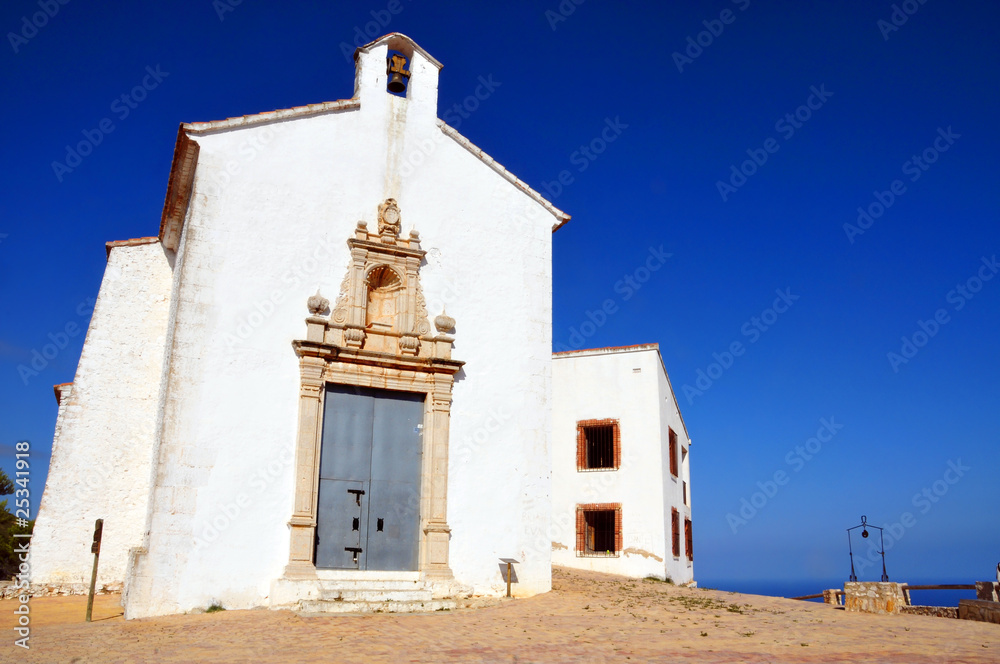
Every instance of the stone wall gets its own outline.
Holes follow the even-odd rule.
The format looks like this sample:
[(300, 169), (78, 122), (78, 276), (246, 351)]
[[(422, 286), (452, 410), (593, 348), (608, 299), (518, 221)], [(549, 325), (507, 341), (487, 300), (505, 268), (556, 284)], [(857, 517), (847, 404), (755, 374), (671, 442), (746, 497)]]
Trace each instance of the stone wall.
[(31, 587), (68, 584), (89, 585), (93, 563), (91, 548), (96, 518), (104, 521), (98, 583), (122, 583), (125, 577), (129, 549), (141, 545), (145, 528), (147, 500), (151, 479), (152, 450), (170, 299), (171, 258), (155, 238), (119, 242), (110, 245), (106, 268), (72, 386), (62, 386), (47, 480), (31, 540)]
[(959, 602), (958, 613), (959, 618), (965, 620), (970, 620), (1000, 624), (1000, 602), (994, 602), (990, 601), (961, 599)]
[(976, 582), (977, 599), (994, 602), (1000, 601), (1000, 583), (988, 582)]
[[(11, 599), (26, 594), (32, 597), (74, 595), (86, 595), (89, 591), (89, 584), (77, 583), (45, 584), (31, 584), (27, 591), (22, 588), (18, 588), (17, 584), (9, 582), (0, 582), (0, 599)], [(98, 583), (95, 588), (95, 594), (113, 594), (122, 592), (122, 582), (114, 583)]]
[(838, 589), (827, 589), (823, 591), (824, 603), (838, 606), (843, 605), (843, 599), (844, 595), (843, 592)]
[(846, 611), (882, 614), (898, 614), (906, 602), (901, 584), (893, 582), (850, 582), (845, 584), (845, 607)]
[(954, 607), (921, 606), (906, 605), (901, 607), (900, 613), (911, 615), (919, 615), (935, 617), (953, 618), (958, 619), (958, 609)]

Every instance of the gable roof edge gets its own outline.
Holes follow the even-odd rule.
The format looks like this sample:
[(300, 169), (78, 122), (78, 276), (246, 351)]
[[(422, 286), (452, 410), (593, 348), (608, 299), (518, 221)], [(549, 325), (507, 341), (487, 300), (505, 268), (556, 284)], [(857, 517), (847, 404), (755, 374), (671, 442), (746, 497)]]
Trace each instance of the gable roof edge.
[(444, 134), (450, 137), (474, 156), (478, 158), (489, 167), (542, 206), (557, 219), (552, 229), (553, 233), (563, 226), (571, 219), (570, 215), (557, 208), (540, 194), (505, 168), (489, 155), (482, 150), (441, 119), (436, 119), (437, 124)]
[(172, 251), (176, 251), (191, 195), (199, 150), (199, 145), (188, 136), (183, 122), (179, 128), (167, 189), (158, 236), (163, 246)]
[(359, 53), (366, 53), (372, 48), (380, 44), (393, 41), (399, 39), (405, 40), (413, 48), (441, 71), (444, 65), (412, 39), (403, 33), (393, 32), (382, 36), (356, 49), (354, 53), (354, 59), (357, 60)]

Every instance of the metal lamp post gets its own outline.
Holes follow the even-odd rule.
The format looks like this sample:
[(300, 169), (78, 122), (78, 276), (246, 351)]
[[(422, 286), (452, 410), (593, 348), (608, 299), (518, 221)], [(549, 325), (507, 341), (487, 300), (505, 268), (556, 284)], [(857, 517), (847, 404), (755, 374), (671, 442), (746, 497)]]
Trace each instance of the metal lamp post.
[(869, 537), (868, 527), (879, 530), (880, 538), (880, 554), (882, 558), (882, 571), (881, 582), (888, 582), (889, 580), (886, 570), (883, 532), (883, 528), (871, 525), (867, 523), (866, 516), (862, 515), (861, 520), (861, 524), (847, 529), (849, 541), (849, 553), (851, 561), (851, 572), (849, 580), (854, 583), (858, 580), (855, 571), (853, 559), (853, 553), (851, 537), (851, 532), (858, 528), (862, 528), (861, 536), (865, 539)]

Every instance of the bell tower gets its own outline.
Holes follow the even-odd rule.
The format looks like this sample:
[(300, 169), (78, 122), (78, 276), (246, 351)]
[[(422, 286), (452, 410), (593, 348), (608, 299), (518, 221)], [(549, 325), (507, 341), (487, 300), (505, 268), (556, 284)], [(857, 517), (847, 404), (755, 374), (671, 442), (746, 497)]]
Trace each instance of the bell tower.
[(356, 73), (354, 97), (360, 99), (363, 109), (368, 105), (382, 106), (389, 103), (390, 99), (397, 97), (407, 100), (407, 115), (428, 115), (435, 120), (437, 116), (438, 77), (442, 64), (407, 36), (400, 33), (390, 33), (357, 49), (355, 53)]

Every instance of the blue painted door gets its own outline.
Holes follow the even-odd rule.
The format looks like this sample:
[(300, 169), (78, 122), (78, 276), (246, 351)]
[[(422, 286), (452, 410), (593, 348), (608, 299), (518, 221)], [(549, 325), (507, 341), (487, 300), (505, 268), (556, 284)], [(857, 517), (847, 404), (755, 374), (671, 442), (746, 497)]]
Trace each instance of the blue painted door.
[(323, 568), (373, 570), (416, 570), (418, 561), (420, 484), (424, 395), (409, 393), (330, 385), (326, 393), (321, 453), (316, 552), (316, 567)]

